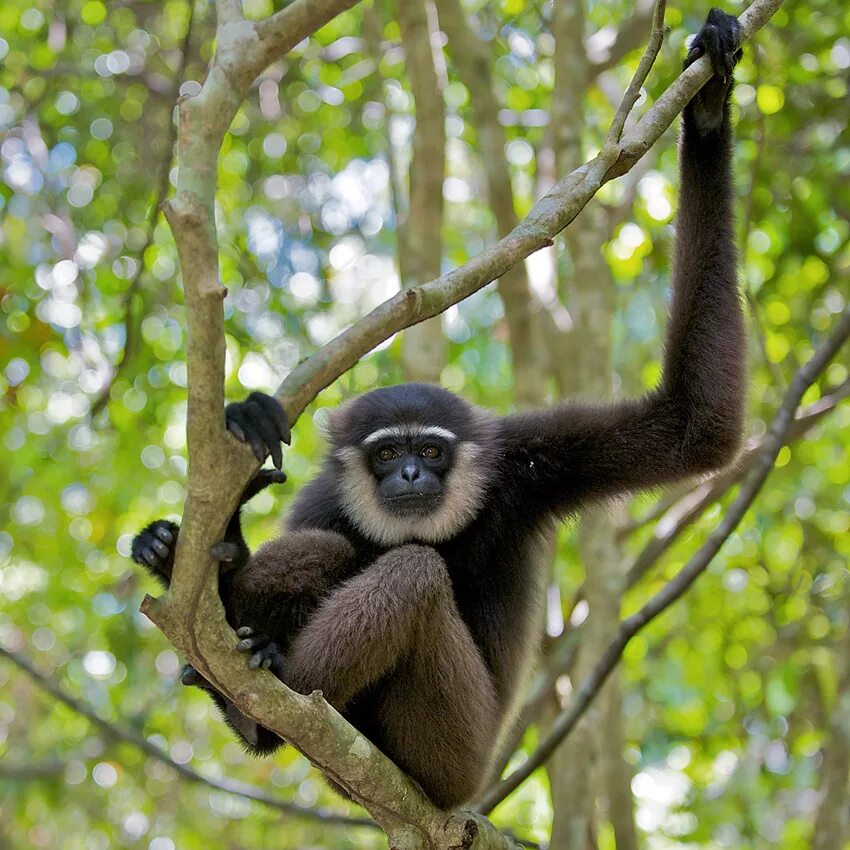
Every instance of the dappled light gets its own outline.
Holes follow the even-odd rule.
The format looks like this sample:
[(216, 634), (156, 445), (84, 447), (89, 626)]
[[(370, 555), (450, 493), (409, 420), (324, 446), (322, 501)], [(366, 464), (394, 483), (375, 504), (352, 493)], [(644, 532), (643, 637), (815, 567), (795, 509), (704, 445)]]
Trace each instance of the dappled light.
[[(237, 848), (379, 848), (387, 839), (356, 803), (341, 799), (293, 745), (264, 760), (246, 755), (205, 693), (179, 684), (185, 658), (139, 609), (143, 596), (162, 592), (130, 558), (135, 534), (158, 516), (180, 522), (188, 493), (189, 308), (175, 236), (158, 207), (182, 186), (175, 149), (179, 97), (198, 98), (216, 49), (216, 3), (7, 0), (0, 9), (0, 435), (3, 457), (0, 547), (0, 847), (67, 850)], [(779, 427), (804, 365), (825, 348), (850, 306), (850, 11), (840, 2), (787, 0), (747, 46), (735, 73), (735, 229), (748, 349), (746, 440), (733, 467), (615, 502), (561, 528), (547, 558), (541, 661), (528, 674), (516, 710), (520, 723), (502, 731), (486, 789), (530, 763), (535, 769), (514, 793), (492, 796), (494, 832), (555, 849), (565, 819), (584, 824), (569, 850), (752, 848), (836, 850), (848, 845), (850, 650), (850, 363), (846, 347), (809, 378)], [(410, 0), (427, 11), (423, 53), (437, 81), (433, 119), (444, 129), (433, 198), (417, 184), (416, 163), (429, 162), (420, 129), (427, 107), (414, 93), (413, 46), (390, 5), (354, 5), (274, 60), (247, 89), (220, 150), (214, 207), (224, 322), (222, 358), (227, 400), (275, 389), (360, 319), (410, 288), (458, 268), (505, 237), (569, 171), (605, 152), (610, 125), (650, 35), (652, 3), (562, 1), (576, 14), (578, 65), (561, 56), (553, 4)], [(680, 187), (676, 130), (668, 130), (623, 176), (588, 189), (589, 204), (554, 243), (527, 225), (543, 249), (495, 259), (500, 273), (414, 330), (396, 324), (315, 397), (317, 384), (283, 454), (287, 483), (263, 491), (243, 509), (243, 527), (251, 550), (278, 534), (296, 493), (315, 476), (327, 446), (328, 412), (362, 393), (422, 376), (500, 415), (578, 395), (587, 401), (641, 395), (661, 380)], [(768, 471), (698, 581), (620, 647), (618, 669), (545, 765), (530, 762), (626, 619), (645, 609), (711, 541), (766, 457)], [(708, 7), (690, 0), (667, 4), (665, 41), (624, 128), (625, 140), (680, 74), (688, 36), (701, 26)], [(485, 64), (470, 80), (448, 12), (455, 5)], [(243, 0), (244, 17), (256, 22), (297, 3)]]

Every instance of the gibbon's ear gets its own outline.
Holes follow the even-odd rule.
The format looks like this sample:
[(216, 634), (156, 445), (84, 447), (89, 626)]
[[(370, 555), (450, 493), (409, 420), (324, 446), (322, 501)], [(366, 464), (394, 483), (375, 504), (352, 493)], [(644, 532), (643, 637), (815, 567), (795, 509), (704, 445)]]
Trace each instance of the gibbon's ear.
[(324, 415), (319, 419), (317, 426), (320, 432), (331, 445), (338, 446), (345, 444), (345, 435), (349, 429), (349, 413), (351, 402), (348, 402), (334, 409), (326, 408), (322, 411)]

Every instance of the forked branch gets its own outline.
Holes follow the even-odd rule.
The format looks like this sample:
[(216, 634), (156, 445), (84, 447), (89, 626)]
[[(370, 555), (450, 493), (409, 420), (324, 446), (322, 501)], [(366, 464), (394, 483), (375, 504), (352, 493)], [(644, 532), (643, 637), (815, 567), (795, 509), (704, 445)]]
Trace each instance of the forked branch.
[(796, 374), (771, 425), (762, 445), (738, 494), (721, 521), (703, 546), (693, 555), (680, 572), (638, 611), (624, 620), (608, 647), (587, 677), (574, 692), (571, 702), (556, 718), (551, 729), (528, 760), (483, 797), (475, 809), (486, 814), (516, 789), (546, 760), (575, 726), (619, 661), (626, 646), (637, 633), (683, 595), (703, 572), (738, 525), (757, 496), (772, 470), (778, 455), (795, 425), (795, 415), (803, 396), (850, 337), (850, 306), (842, 315), (829, 338)]
[[(188, 493), (170, 591), (163, 599), (147, 599), (142, 608), (209, 682), (248, 716), (295, 744), (310, 760), (370, 811), (397, 847), (503, 848), (513, 844), (483, 819), (470, 815), (450, 816), (436, 809), (404, 774), (320, 697), (294, 694), (269, 673), (249, 671), (234, 651), (235, 637), (225, 621), (208, 547), (220, 538), (244, 488), (258, 467), (250, 451), (225, 434), (223, 417), (224, 327), (214, 214), (215, 180), (220, 145), (253, 79), (270, 62), (352, 4), (355, 0), (297, 0), (269, 19), (260, 23), (243, 20), (239, 0), (219, 0), (216, 55), (199, 95), (181, 102), (178, 141), (178, 187), (166, 211), (180, 254), (188, 322)], [(277, 391), (292, 424), (318, 393), (366, 353), (398, 331), (436, 315), (504, 274), (563, 230), (604, 183), (627, 171), (660, 136), (712, 73), (706, 58), (691, 65), (633, 128), (555, 186), (507, 236), (457, 270), (391, 298), (296, 368)], [(750, 38), (781, 5), (781, 0), (756, 0), (741, 18), (743, 39)]]

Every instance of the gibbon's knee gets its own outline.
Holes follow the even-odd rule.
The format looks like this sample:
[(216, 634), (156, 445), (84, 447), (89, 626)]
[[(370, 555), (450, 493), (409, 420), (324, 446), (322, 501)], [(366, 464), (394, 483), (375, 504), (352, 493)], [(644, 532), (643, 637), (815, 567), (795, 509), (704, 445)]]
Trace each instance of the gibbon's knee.
[(408, 599), (412, 596), (426, 603), (435, 601), (451, 591), (451, 582), (445, 561), (439, 553), (431, 547), (415, 544), (408, 544), (391, 550), (377, 560), (370, 569), (375, 571), (375, 577), (377, 581), (389, 583), (394, 591), (404, 594)]
[(441, 807), (453, 808), (472, 798), (480, 788), (491, 764), (493, 744), (498, 731), (500, 712), (493, 678), (451, 595), (446, 594), (437, 600), (418, 630), (411, 649), (386, 682), (379, 704), (380, 742), (394, 761), (418, 780), (428, 795)]
[(451, 584), (445, 563), (435, 550), (425, 546), (407, 545), (387, 552), (362, 572), (342, 583), (326, 596), (295, 639), (288, 654), (284, 681), (295, 690), (305, 694), (317, 689), (323, 691), (327, 700), (340, 711), (355, 694), (382, 677), (408, 654), (438, 603), (451, 598)]

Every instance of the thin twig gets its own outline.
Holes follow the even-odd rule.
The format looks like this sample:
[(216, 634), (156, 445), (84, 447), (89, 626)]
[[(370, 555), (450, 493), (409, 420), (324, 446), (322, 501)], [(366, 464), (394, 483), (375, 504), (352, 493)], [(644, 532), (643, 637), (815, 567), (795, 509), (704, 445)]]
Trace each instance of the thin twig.
[[(743, 479), (757, 459), (766, 440), (752, 440), (735, 466), (719, 473), (681, 498), (665, 512), (657, 524), (652, 537), (633, 562), (627, 573), (627, 588), (633, 587), (671, 546), (684, 530), (695, 522), (709, 506), (722, 499), (727, 492)], [(850, 395), (850, 378), (799, 412), (787, 434), (786, 444), (790, 444), (804, 436), (809, 430)]]
[[(745, 200), (739, 244), (745, 259), (747, 253), (754, 217), (756, 187), (759, 181), (761, 164), (767, 141), (766, 121), (764, 113), (757, 106), (756, 133), (756, 148), (751, 167), (749, 184)], [(743, 291), (755, 332), (757, 342), (764, 364), (770, 373), (776, 386), (784, 390), (786, 383), (779, 365), (771, 360), (768, 353), (766, 335), (761, 309), (748, 277), (744, 276)], [(753, 58), (756, 74), (753, 84), (758, 89), (760, 74), (758, 50), (753, 50)]]
[(638, 99), (642, 88), (661, 48), (666, 31), (664, 24), (664, 19), (666, 8), (666, 0), (656, 0), (654, 11), (650, 36), (647, 46), (611, 124), (607, 138), (607, 143), (616, 143), (620, 141), (626, 121)]
[[(677, 516), (676, 524), (662, 533), (657, 529), (652, 539), (635, 559), (626, 575), (626, 589), (633, 588), (687, 526), (696, 521), (711, 504), (719, 500), (748, 473), (764, 444), (763, 439), (754, 442), (748, 447), (738, 465), (720, 473), (685, 493), (680, 493), (671, 501), (660, 501), (658, 510), (653, 509), (647, 517), (636, 521), (633, 527), (622, 529), (620, 537), (652, 521), (660, 520), (659, 526), (669, 525), (674, 511)], [(536, 718), (543, 700), (551, 691), (560, 676), (569, 674), (584, 626), (568, 626), (549, 653), (546, 668), (537, 675), (509, 741), (505, 746), (498, 770), (493, 772), (498, 780), (508, 761), (518, 747), (525, 731)], [(850, 396), (850, 378), (799, 412), (786, 439), (785, 446), (802, 437)], [(585, 596), (581, 586), (572, 598), (570, 609)]]
[(113, 386), (135, 353), (138, 329), (133, 304), (145, 273), (145, 256), (154, 241), (156, 223), (159, 217), (160, 209), (168, 194), (170, 186), (170, 174), (177, 134), (177, 126), (172, 114), (178, 100), (181, 86), (184, 81), (190, 53), (192, 29), (194, 17), (194, 0), (189, 0), (189, 18), (181, 48), (181, 58), (175, 77), (170, 100), (166, 153), (160, 166), (156, 193), (148, 213), (145, 241), (138, 253), (138, 267), (122, 298), (123, 320), (125, 343), (120, 357), (90, 408), (90, 417), (95, 417), (108, 403)]
[(201, 775), (184, 764), (174, 761), (167, 752), (134, 730), (120, 727), (102, 718), (91, 706), (67, 693), (64, 689), (47, 676), (38, 671), (23, 654), (8, 649), (0, 645), (0, 654), (26, 673), (37, 686), (78, 714), (84, 717), (110, 740), (129, 743), (150, 757), (168, 766), (184, 779), (193, 783), (206, 785), (214, 789), (244, 797), (279, 811), (328, 824), (376, 829), (378, 825), (369, 819), (352, 817), (323, 810), (310, 808), (275, 798), (256, 786), (236, 780), (212, 778)]
[(526, 762), (486, 794), (473, 810), (486, 814), (515, 790), (541, 765), (546, 761), (578, 722), (618, 663), (626, 646), (637, 633), (683, 595), (703, 572), (728, 538), (736, 528), (765, 483), (795, 421), (795, 413), (802, 397), (850, 336), (850, 307), (847, 307), (829, 338), (796, 374), (772, 423), (761, 450), (739, 492), (722, 520), (703, 546), (694, 554), (680, 572), (636, 613), (622, 621), (616, 635), (587, 677), (576, 690), (570, 703), (556, 718), (549, 732)]
[[(695, 93), (713, 74), (708, 58), (702, 57), (686, 69), (655, 102), (634, 127), (624, 134), (617, 145), (605, 145), (599, 155), (558, 182), (511, 232), (462, 266), (424, 285), (411, 288), (390, 298), (294, 368), (276, 392), (292, 424), (315, 397), (367, 353), (397, 332), (444, 311), (477, 291), (538, 250), (552, 244), (552, 239), (570, 223), (604, 183), (627, 172), (661, 136)], [(755, 0), (740, 17), (742, 42), (752, 37), (782, 5), (782, 0)], [(252, 471), (246, 468), (244, 478), (246, 483)]]

